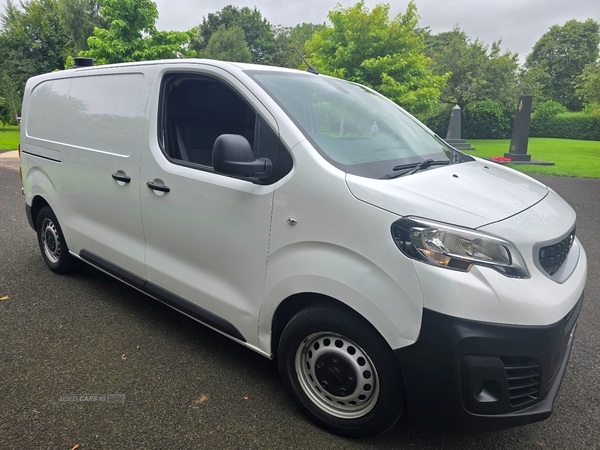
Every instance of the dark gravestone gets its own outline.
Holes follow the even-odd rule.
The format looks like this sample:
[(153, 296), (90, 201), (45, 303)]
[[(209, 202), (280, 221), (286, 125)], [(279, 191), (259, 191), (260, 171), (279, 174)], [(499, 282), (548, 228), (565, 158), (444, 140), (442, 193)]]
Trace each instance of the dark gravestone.
[(462, 139), (461, 136), (461, 109), (457, 104), (452, 110), (448, 129), (447, 133), (446, 140), (452, 139), (453, 140), (458, 140)]
[(514, 124), (509, 153), (505, 153), (504, 157), (510, 158), (514, 161), (531, 161), (531, 156), (527, 154), (529, 131), (531, 119), (532, 103), (532, 96), (521, 96), (518, 105)]

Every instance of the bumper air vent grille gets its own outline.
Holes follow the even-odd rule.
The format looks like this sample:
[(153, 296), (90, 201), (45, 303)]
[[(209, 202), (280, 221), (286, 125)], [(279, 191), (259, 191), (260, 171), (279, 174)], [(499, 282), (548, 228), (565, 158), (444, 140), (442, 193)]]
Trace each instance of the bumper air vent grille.
[(510, 403), (512, 407), (520, 408), (535, 402), (538, 400), (540, 393), (540, 369), (539, 365), (528, 358), (514, 357), (503, 357), (501, 359), (504, 364), (506, 370), (509, 392)]
[(543, 269), (551, 276), (555, 274), (560, 268), (566, 259), (575, 239), (575, 226), (569, 235), (564, 239), (558, 243), (540, 248), (539, 253), (539, 262)]

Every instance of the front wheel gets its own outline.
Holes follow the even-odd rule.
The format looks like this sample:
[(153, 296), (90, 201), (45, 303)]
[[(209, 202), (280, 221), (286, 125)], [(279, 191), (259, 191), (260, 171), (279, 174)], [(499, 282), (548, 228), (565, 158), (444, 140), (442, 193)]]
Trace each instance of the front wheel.
[(63, 274), (74, 270), (78, 264), (78, 260), (70, 254), (63, 234), (57, 219), (52, 209), (48, 206), (41, 209), (37, 217), (37, 228), (38, 241), (43, 258), (48, 267), (54, 272)]
[(284, 383), (302, 410), (316, 423), (333, 432), (347, 437), (362, 437), (381, 433), (393, 426), (402, 415), (405, 408), (405, 393), (400, 368), (388, 344), (371, 325), (355, 313), (337, 307), (321, 306), (312, 306), (301, 311), (288, 323), (281, 337), (278, 352), (280, 370)]

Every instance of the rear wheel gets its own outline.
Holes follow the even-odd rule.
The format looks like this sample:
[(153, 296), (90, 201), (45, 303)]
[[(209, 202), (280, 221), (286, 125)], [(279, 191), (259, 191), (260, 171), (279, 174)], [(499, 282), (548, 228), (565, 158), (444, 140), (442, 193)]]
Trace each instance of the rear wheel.
[(314, 421), (325, 428), (338, 434), (351, 437), (359, 437), (379, 434), (393, 426), (402, 415), (405, 408), (405, 395), (400, 368), (388, 344), (372, 326), (357, 314), (337, 307), (313, 306), (300, 311), (287, 325), (282, 335), (278, 351), (280, 370), (284, 383), (302, 410)]
[(37, 217), (37, 228), (38, 241), (43, 258), (49, 268), (56, 273), (66, 273), (75, 269), (78, 265), (78, 260), (70, 254), (63, 234), (57, 219), (54, 213), (50, 207), (46, 206), (41, 209)]

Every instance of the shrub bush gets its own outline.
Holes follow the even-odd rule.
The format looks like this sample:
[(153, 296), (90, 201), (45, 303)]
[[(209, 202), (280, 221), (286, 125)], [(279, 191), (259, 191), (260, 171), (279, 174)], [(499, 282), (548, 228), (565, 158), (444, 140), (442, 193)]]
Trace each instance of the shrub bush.
[[(509, 138), (511, 133), (512, 116), (506, 112), (500, 104), (496, 102), (488, 100), (475, 103), (468, 105), (462, 112), (462, 139), (496, 139)], [(452, 109), (451, 105), (440, 105), (438, 108), (424, 117), (420, 117), (420, 120), (441, 137), (445, 139), (447, 132)]]
[(554, 117), (561, 113), (565, 113), (568, 111), (566, 107), (555, 101), (551, 100), (540, 104), (536, 107), (534, 113), (533, 111), (532, 117), (545, 118)]
[(452, 106), (448, 105), (440, 105), (436, 109), (425, 116), (419, 117), (422, 122), (439, 136), (444, 139), (447, 133), (452, 109)]
[(508, 113), (499, 102), (488, 100), (469, 104), (463, 112), (462, 127), (462, 135), (464, 139), (505, 139), (511, 137), (512, 124), (513, 120), (512, 114)]
[[(550, 121), (560, 114), (567, 113), (568, 111), (566, 107), (559, 103), (551, 100), (540, 104), (536, 107), (531, 117), (530, 136), (538, 136), (539, 133), (544, 133), (549, 127)], [(544, 135), (542, 137), (549, 137)]]

